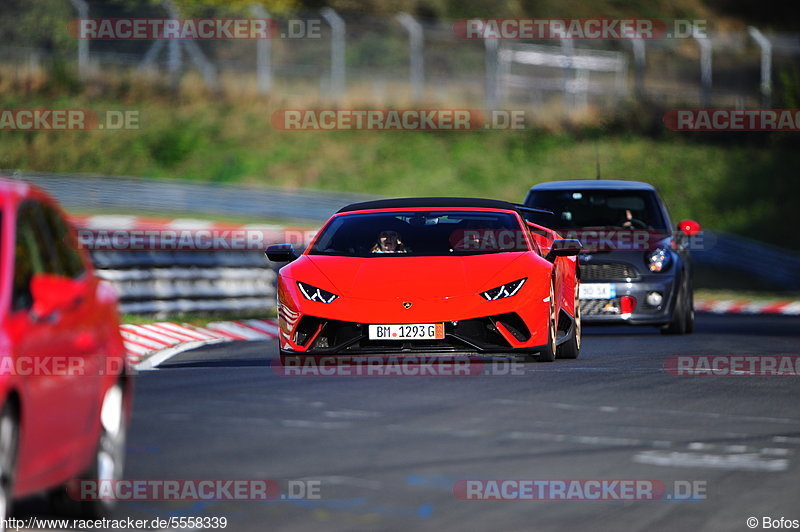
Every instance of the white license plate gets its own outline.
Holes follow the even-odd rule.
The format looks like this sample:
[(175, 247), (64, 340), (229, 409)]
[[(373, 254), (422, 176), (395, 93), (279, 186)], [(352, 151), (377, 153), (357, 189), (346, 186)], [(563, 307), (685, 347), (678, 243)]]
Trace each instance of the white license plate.
[(581, 283), (580, 288), (579, 299), (614, 299), (616, 296), (615, 286), (610, 283)]
[(432, 340), (444, 338), (444, 323), (437, 323), (435, 324), (402, 324), (380, 325), (369, 325), (368, 330), (369, 340)]

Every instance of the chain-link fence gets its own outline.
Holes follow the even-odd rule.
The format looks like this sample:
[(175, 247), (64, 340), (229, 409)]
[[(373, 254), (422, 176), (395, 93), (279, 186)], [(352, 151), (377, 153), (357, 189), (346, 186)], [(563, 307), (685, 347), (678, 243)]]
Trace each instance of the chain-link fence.
[[(78, 0), (5, 0), (0, 8), (0, 63), (4, 76), (23, 78), (41, 71), (74, 72), (87, 79), (110, 77), (155, 77), (177, 85), (185, 76), (194, 75), (211, 89), (253, 90), (281, 101), (395, 106), (409, 103), (452, 106), (467, 105), (485, 108), (522, 108), (545, 112), (593, 108), (606, 111), (635, 96), (647, 96), (649, 101), (698, 106), (769, 107), (786, 103), (780, 98), (789, 80), (798, 78), (795, 64), (800, 53), (800, 34), (774, 34), (752, 28), (724, 32), (710, 29), (680, 38), (595, 40), (555, 40), (527, 41), (460, 38), (452, 21), (417, 19), (408, 14), (380, 17), (324, 10), (275, 16), (254, 5), (242, 12), (214, 6), (182, 14), (171, 2), (140, 4)], [(271, 19), (271, 39), (77, 39), (75, 28), (80, 19)]]

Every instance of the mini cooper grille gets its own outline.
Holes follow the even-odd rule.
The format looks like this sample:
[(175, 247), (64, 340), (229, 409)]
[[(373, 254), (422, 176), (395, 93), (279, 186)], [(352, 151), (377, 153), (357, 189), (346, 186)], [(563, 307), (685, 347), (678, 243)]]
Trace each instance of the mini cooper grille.
[(612, 304), (614, 308), (618, 308), (618, 300), (614, 299), (592, 299), (588, 300), (582, 300), (580, 304), (581, 306), (581, 312), (583, 316), (597, 316), (614, 315), (618, 313), (612, 312), (604, 311), (608, 304)]
[(581, 278), (582, 282), (593, 281), (602, 281), (625, 280), (632, 278), (637, 278), (638, 274), (634, 268), (630, 265), (621, 263), (609, 263), (605, 264), (581, 264), (580, 268)]

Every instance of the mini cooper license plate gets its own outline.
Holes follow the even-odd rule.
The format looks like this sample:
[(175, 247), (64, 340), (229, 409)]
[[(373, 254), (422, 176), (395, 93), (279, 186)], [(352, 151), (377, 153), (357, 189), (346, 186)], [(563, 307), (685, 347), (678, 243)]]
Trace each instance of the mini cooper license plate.
[(370, 340), (435, 340), (444, 338), (444, 323), (437, 323), (435, 324), (402, 324), (380, 325), (369, 325), (368, 334)]
[(580, 286), (579, 298), (583, 300), (590, 299), (614, 299), (616, 296), (615, 286), (610, 283), (582, 283)]

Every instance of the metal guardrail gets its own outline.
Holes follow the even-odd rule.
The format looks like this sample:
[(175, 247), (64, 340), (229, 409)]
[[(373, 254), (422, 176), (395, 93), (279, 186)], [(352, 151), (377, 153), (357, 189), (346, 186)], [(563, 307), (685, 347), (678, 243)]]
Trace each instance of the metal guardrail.
[(228, 311), (267, 311), (275, 308), (275, 272), (262, 253), (257, 251), (158, 251), (95, 251), (91, 254), (98, 276), (114, 285), (120, 297), (120, 311), (124, 313), (165, 315), (194, 312), (210, 313)]
[(1, 173), (30, 181), (50, 192), (68, 209), (112, 209), (146, 211), (161, 213), (201, 213), (205, 215), (234, 215), (261, 219), (302, 220), (318, 222), (324, 221), (338, 209), (346, 204), (373, 199), (377, 196), (363, 194), (305, 190), (291, 190), (277, 187), (196, 183), (163, 179), (55, 174), (8, 170)]
[(767, 288), (777, 291), (800, 291), (800, 254), (772, 245), (728, 233), (707, 231), (709, 244), (706, 249), (691, 252), (696, 269), (704, 269), (711, 273), (736, 272), (746, 276), (754, 281), (754, 287)]

